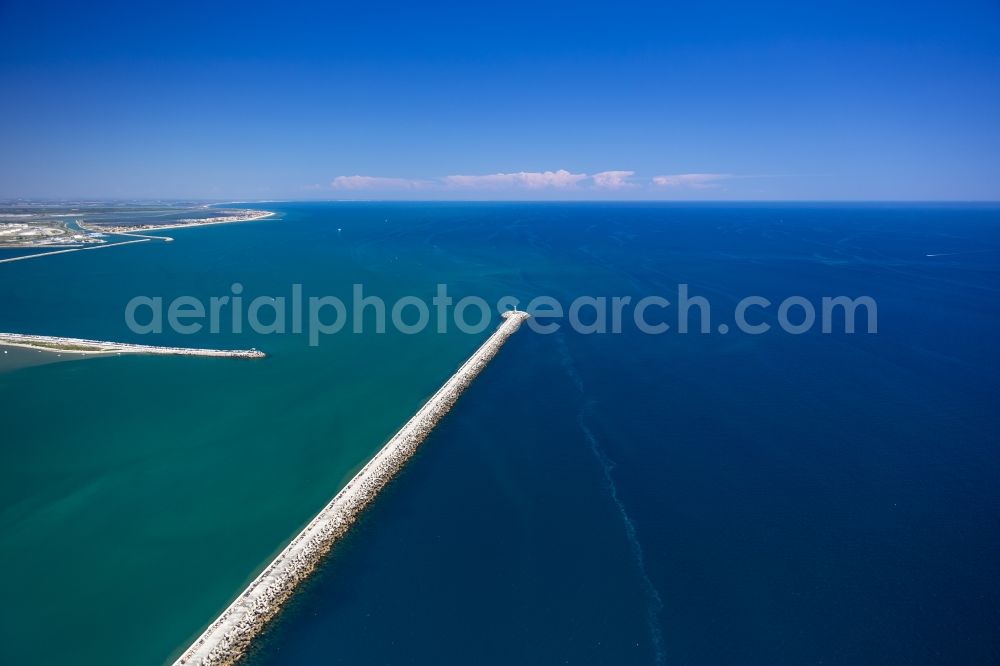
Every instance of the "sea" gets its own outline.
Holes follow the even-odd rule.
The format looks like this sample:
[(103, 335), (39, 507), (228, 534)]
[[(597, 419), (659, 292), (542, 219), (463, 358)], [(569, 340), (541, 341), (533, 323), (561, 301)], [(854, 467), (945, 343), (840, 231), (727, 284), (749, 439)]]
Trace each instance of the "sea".
[[(253, 647), (245, 662), (254, 666), (324, 664), (1000, 664), (1000, 252), (1000, 206), (989, 204), (824, 204), (280, 202), (252, 205), (278, 214), (256, 222), (169, 230), (173, 243), (151, 242), (0, 264), (0, 331), (180, 346), (264, 350), (263, 360), (115, 355), (83, 358), (7, 348), (0, 360), (0, 664), (164, 664), (173, 661), (500, 323), (495, 306), (503, 296), (537, 307), (536, 327), (523, 326)], [(283, 331), (248, 325), (250, 301), (264, 296), (258, 314), (265, 321), (296, 295), (346, 303), (344, 328), (310, 338), (310, 318)], [(230, 297), (215, 331), (181, 332), (167, 325), (169, 305)], [(486, 328), (437, 324), (439, 284), (456, 303), (481, 299), (494, 309)], [(412, 325), (428, 303), (428, 325), (379, 329), (376, 305), (352, 318), (356, 286)], [(843, 310), (824, 314), (824, 298), (868, 298), (849, 333)], [(152, 326), (154, 303), (162, 303), (163, 331), (147, 332), (127, 322), (130, 302), (134, 317)], [(644, 298), (646, 320), (670, 328), (639, 326), (634, 312)], [(328, 331), (337, 312), (331, 305), (317, 319)], [(241, 327), (232, 320), (234, 297), (242, 298)]]

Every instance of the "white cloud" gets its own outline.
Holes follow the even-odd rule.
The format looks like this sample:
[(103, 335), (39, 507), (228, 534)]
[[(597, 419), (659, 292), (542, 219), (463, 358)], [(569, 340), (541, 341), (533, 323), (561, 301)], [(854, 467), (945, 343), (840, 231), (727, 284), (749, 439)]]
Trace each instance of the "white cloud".
[(332, 189), (345, 190), (388, 189), (420, 189), (432, 184), (428, 181), (415, 179), (355, 175), (351, 176), (338, 176), (331, 183)]
[(557, 188), (565, 188), (572, 187), (587, 178), (586, 174), (574, 174), (562, 169), (557, 171), (501, 173), (485, 175), (449, 175), (443, 179), (446, 185), (454, 187), (467, 188), (490, 188), (523, 187), (531, 189), (536, 189), (552, 187)]
[[(591, 189), (612, 190), (622, 190), (638, 188), (641, 184), (633, 179), (635, 170), (608, 170), (589, 175), (585, 173), (574, 173), (564, 169), (554, 171), (528, 172), (502, 172), (479, 175), (451, 175), (429, 179), (414, 179), (360, 175), (338, 176), (328, 185), (331, 189), (345, 191), (385, 191), (389, 190), (406, 191), (418, 190), (442, 192), (448, 190), (570, 190), (585, 191), (588, 185)], [(703, 186), (713, 178), (722, 178), (727, 176), (714, 174), (687, 174), (678, 176), (660, 176), (653, 180), (660, 185), (688, 185), (692, 187)], [(305, 186), (313, 189), (317, 186)], [(583, 190), (577, 188), (582, 185)]]
[(653, 177), (652, 181), (656, 185), (663, 187), (701, 189), (707, 189), (720, 187), (720, 181), (732, 178), (731, 174), (707, 173), (689, 173), (687, 174), (663, 175)]
[(592, 177), (595, 186), (607, 189), (621, 189), (635, 187), (634, 183), (629, 182), (629, 178), (634, 176), (635, 172), (628, 170), (612, 170), (594, 174)]

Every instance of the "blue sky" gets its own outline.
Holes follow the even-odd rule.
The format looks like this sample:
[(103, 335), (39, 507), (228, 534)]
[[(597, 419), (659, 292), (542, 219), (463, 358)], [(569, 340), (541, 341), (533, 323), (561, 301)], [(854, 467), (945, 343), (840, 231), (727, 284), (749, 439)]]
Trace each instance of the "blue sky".
[(0, 197), (60, 198), (441, 199), (1000, 200), (1000, 2), (778, 2), (402, 4), (373, 2), (325, 5), (224, 3), (51, 3), (0, 1), (0, 91)]

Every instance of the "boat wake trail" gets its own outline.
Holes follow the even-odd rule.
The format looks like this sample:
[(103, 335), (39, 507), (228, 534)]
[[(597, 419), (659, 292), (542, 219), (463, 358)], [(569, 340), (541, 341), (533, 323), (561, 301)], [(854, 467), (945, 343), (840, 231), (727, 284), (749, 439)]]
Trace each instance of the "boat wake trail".
[(636, 527), (618, 493), (618, 489), (612, 473), (615, 465), (587, 424), (587, 416), (595, 403), (587, 399), (583, 384), (562, 335), (558, 333), (557, 340), (558, 353), (564, 369), (584, 399), (583, 406), (578, 416), (578, 423), (589, 445), (602, 470), (611, 499), (617, 508), (625, 530), (629, 548), (638, 572), (647, 602), (646, 613), (653, 651), (654, 663), (659, 666), (665, 663), (665, 655), (660, 617), (663, 606), (662, 600), (646, 569), (644, 555)]

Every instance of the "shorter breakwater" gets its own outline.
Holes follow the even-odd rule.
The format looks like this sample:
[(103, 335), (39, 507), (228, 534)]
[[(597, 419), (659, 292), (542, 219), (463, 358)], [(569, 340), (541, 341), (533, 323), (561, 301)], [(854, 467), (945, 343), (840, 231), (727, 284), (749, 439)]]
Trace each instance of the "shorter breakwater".
[(525, 311), (504, 312), (505, 321), (329, 503), (322, 510), (175, 662), (175, 666), (197, 665), (212, 666), (233, 664), (244, 655), (253, 640), (279, 611), (295, 590), (312, 572), (337, 541), (342, 538), (361, 513), (415, 453), (418, 447), (447, 413), (465, 390), (495, 356), (506, 341), (529, 316)]
[[(8, 263), (56, 255), (82, 251), (87, 251), (140, 243), (148, 242), (155, 237), (143, 237), (136, 240), (123, 241), (114, 243), (106, 243), (90, 245), (85, 247), (76, 247), (23, 255), (0, 259), (0, 263)], [(25, 249), (33, 249), (33, 247), (46, 247), (44, 246), (33, 246)], [(168, 242), (170, 239), (163, 238)], [(131, 235), (129, 234), (120, 234), (123, 235)]]
[(266, 354), (256, 349), (244, 350), (228, 350), (170, 347), (100, 341), (74, 338), (10, 333), (0, 333), (0, 345), (8, 345), (56, 353), (79, 354), (113, 354), (182, 355), (255, 359), (264, 358)]

